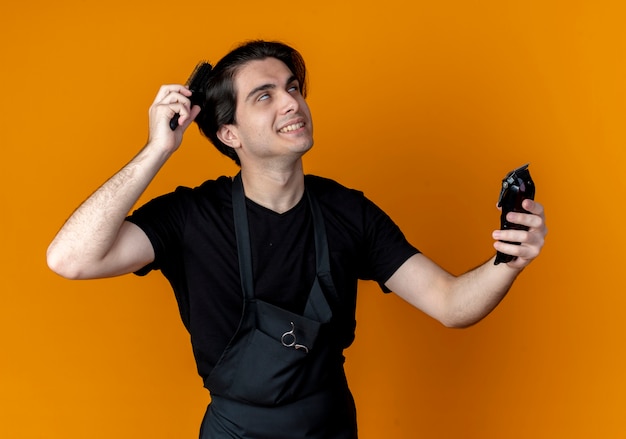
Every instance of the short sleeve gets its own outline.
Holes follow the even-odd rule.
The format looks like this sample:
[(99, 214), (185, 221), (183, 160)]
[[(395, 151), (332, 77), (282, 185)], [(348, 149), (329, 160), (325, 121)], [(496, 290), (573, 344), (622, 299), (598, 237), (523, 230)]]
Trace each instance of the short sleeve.
[(366, 257), (364, 261), (363, 270), (360, 277), (364, 279), (370, 279), (378, 282), (384, 292), (391, 292), (384, 285), (403, 263), (415, 254), (419, 253), (418, 249), (408, 242), (405, 236), (395, 222), (379, 207), (369, 200), (365, 199), (364, 213), (365, 225), (365, 241), (367, 246)]
[(150, 264), (134, 273), (143, 276), (153, 270), (159, 270), (166, 271), (174, 267), (176, 261), (180, 259), (181, 246), (191, 189), (179, 186), (174, 192), (155, 198), (134, 211), (126, 220), (133, 223), (142, 229), (149, 239), (155, 252), (155, 260)]

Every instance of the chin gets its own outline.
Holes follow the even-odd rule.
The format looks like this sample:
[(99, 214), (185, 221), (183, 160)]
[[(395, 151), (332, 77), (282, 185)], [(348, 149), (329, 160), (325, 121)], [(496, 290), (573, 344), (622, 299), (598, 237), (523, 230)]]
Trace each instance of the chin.
[(305, 153), (311, 149), (312, 149), (314, 141), (311, 139), (311, 141), (306, 143), (302, 145), (301, 150), (304, 154)]

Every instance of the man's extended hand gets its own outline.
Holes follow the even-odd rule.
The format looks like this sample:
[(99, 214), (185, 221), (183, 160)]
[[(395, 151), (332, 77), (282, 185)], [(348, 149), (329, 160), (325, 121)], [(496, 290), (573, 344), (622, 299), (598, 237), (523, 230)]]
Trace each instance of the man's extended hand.
[[(511, 212), (507, 214), (507, 220), (513, 223), (527, 226), (530, 230), (497, 230), (493, 232), (492, 237), (497, 240), (494, 244), (495, 250), (518, 257), (512, 261), (507, 263), (508, 266), (520, 269), (525, 267), (534, 259), (538, 256), (544, 244), (547, 228), (545, 222), (545, 217), (543, 205), (533, 200), (527, 199), (522, 202), (522, 207), (531, 213)], [(511, 244), (500, 241), (519, 242), (520, 245)]]

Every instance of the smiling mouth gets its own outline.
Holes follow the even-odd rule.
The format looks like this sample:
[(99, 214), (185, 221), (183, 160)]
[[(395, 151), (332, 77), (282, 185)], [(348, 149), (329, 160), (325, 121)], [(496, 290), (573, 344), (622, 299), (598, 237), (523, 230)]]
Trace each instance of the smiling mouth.
[(294, 131), (304, 127), (305, 124), (302, 122), (298, 122), (300, 123), (295, 123), (282, 128), (278, 131), (281, 133), (286, 133)]

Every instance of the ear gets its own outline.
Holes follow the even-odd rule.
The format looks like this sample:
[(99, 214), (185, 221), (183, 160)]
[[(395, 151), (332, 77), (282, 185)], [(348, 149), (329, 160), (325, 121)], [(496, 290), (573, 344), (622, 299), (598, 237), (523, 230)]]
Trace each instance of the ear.
[(226, 145), (230, 147), (235, 149), (240, 147), (240, 143), (235, 126), (231, 124), (226, 124), (219, 127), (217, 132), (217, 136), (220, 141)]

